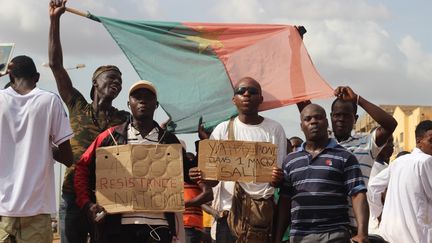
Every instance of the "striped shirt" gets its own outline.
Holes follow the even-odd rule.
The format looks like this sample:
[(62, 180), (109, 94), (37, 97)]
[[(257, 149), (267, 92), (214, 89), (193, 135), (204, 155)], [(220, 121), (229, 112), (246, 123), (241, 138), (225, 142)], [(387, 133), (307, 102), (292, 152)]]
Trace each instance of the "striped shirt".
[(355, 134), (344, 141), (339, 142), (339, 144), (355, 155), (360, 165), (360, 168), (362, 172), (364, 181), (367, 187), (372, 167), (378, 154), (379, 154), (385, 144), (380, 147), (377, 146), (375, 141), (376, 139), (376, 128), (372, 133), (368, 134)]
[[(364, 181), (367, 188), (372, 168), (373, 165), (377, 156), (385, 145), (384, 143), (380, 148), (376, 144), (376, 129), (369, 134), (355, 134), (349, 137), (347, 140), (339, 142), (339, 144), (355, 155), (360, 165), (360, 168), (362, 172)], [(352, 227), (356, 227), (357, 225), (352, 207), (351, 199), (349, 199), (349, 215)]]
[[(203, 212), (200, 206), (188, 206), (190, 207), (185, 207), (185, 210), (183, 216), (183, 220), (185, 228), (195, 228), (198, 230), (202, 230), (203, 228)], [(184, 200), (186, 201), (191, 200), (196, 197), (200, 195), (202, 191), (200, 187), (196, 184), (192, 184), (184, 183)]]
[(290, 154), (285, 157), (282, 168), (284, 172), (284, 181), (281, 191), (281, 196), (289, 197), (291, 200), (291, 235), (305, 235), (313, 233), (322, 233), (336, 231), (341, 229), (345, 229), (349, 226), (348, 207), (347, 197), (366, 190), (359, 164), (355, 156), (341, 146), (333, 139), (329, 139), (329, 143), (323, 151), (314, 158), (311, 154), (304, 150), (304, 143), (299, 151)]

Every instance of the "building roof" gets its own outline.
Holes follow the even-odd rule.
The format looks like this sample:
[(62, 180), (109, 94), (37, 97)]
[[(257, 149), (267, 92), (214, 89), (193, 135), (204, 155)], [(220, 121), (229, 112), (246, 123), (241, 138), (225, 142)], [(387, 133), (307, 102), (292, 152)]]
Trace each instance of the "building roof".
[[(392, 115), (398, 106), (403, 112), (406, 116), (407, 116), (411, 115), (414, 110), (418, 108), (423, 109), (427, 109), (432, 110), (432, 106), (407, 105), (379, 105), (380, 109), (381, 108), (388, 113)], [(369, 114), (365, 113), (363, 115), (358, 118), (355, 129), (358, 132), (367, 132), (378, 125), (372, 118)]]

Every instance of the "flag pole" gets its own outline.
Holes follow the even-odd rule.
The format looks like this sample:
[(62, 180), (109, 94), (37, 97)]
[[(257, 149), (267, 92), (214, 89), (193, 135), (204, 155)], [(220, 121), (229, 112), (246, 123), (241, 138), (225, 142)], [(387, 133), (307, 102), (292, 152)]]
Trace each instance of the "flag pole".
[(84, 17), (89, 17), (90, 13), (89, 12), (85, 12), (72, 8), (68, 7), (67, 6), (65, 10), (71, 13)]
[(77, 15), (80, 16), (88, 18), (98, 22), (100, 22), (99, 18), (98, 17), (91, 14), (88, 11), (86, 12), (73, 8), (67, 7), (65, 9), (66, 11)]

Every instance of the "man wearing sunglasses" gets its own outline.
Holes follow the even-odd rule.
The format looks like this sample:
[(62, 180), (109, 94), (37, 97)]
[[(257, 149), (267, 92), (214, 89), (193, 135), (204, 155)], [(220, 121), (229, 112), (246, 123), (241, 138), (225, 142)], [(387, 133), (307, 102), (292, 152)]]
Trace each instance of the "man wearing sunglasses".
[[(282, 171), (274, 167), (273, 174), (272, 183), (248, 183), (220, 181), (214, 189), (214, 199), (212, 207), (221, 215), (212, 226), (212, 232), (216, 234), (216, 242), (270, 242), (273, 218), (274, 204), (273, 193), (274, 195), (274, 189), (273, 185), (279, 184), (282, 179)], [(235, 140), (259, 142), (270, 142), (278, 146), (278, 153), (277, 160), (279, 168), (286, 153), (287, 143), (285, 133), (281, 125), (275, 121), (258, 115), (258, 109), (263, 101), (262, 93), (260, 84), (255, 79), (248, 77), (244, 77), (235, 85), (234, 94), (232, 101), (236, 105), (238, 112), (238, 116), (229, 121), (223, 122), (217, 126), (211, 134), (210, 139), (219, 140), (226, 140), (234, 138)], [(197, 179), (201, 179), (201, 172), (196, 168), (190, 171), (191, 178)], [(229, 133), (231, 125), (233, 129)]]

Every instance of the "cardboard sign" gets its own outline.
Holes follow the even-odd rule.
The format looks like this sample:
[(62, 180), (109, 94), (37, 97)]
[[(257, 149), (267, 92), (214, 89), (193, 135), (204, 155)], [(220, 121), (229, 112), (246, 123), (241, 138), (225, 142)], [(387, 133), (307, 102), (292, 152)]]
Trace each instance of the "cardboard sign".
[(272, 167), (277, 165), (277, 146), (271, 143), (265, 142), (256, 142), (234, 141), (229, 140), (225, 141), (219, 140), (202, 140), (199, 144), (198, 166), (203, 172), (205, 180), (206, 179), (225, 181), (256, 182), (271, 182)]
[(4, 75), (7, 71), (8, 65), (10, 61), (14, 47), (15, 44), (13, 43), (0, 43), (0, 76)]
[(96, 194), (97, 202), (102, 206), (110, 213), (135, 212), (177, 212), (184, 211), (183, 188), (183, 169), (182, 146), (178, 144), (138, 145), (124, 145), (98, 148), (96, 152)]

